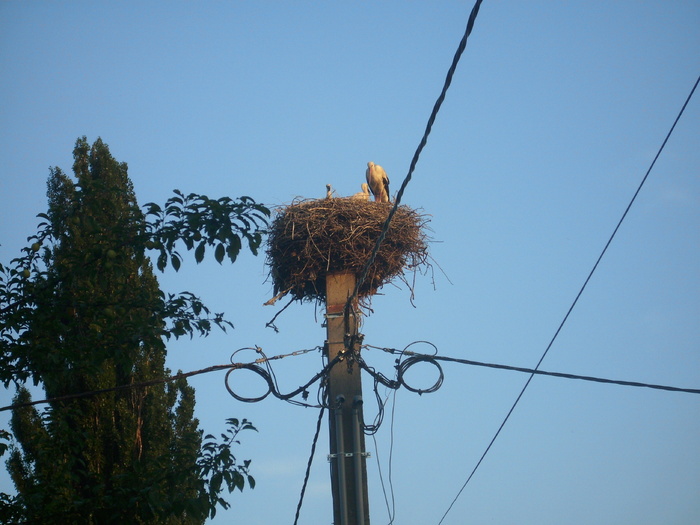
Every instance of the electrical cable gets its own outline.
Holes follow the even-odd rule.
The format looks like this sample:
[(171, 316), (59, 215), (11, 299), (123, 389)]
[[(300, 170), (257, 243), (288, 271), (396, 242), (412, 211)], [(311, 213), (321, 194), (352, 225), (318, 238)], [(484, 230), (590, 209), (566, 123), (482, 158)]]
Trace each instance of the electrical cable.
[[(646, 181), (649, 175), (692, 97), (700, 81), (700, 75), (692, 88), (676, 118), (656, 154), (641, 182), (603, 249), (571, 305), (534, 369), (536, 372), (543, 361), (566, 322), (611, 243)], [(486, 456), (520, 400), (535, 374), (534, 370), (528, 379), (481, 457), (438, 523), (440, 525), (452, 508)]]
[(294, 525), (297, 525), (307, 485), (309, 479), (311, 466), (315, 455), (315, 451), (320, 432), (323, 415), (325, 408), (323, 405), (320, 410), (315, 433), (313, 440), (309, 459), (307, 465), (305, 475), (295, 516)]
[[(414, 344), (423, 343), (434, 347), (437, 354), (437, 349), (434, 344), (426, 341), (416, 341), (411, 343), (401, 351), (395, 350), (381, 349), (395, 353), (399, 353), (400, 357), (397, 359), (395, 367), (396, 371), (395, 379), (390, 379), (380, 372), (377, 372), (373, 367), (369, 366), (361, 355), (356, 355), (355, 358), (361, 368), (368, 372), (374, 378), (375, 384), (375, 395), (379, 401), (381, 398), (377, 390), (378, 382), (386, 387), (395, 390), (403, 386), (409, 391), (420, 394), (436, 392), (441, 387), (444, 380), (444, 372), (438, 362), (439, 358), (436, 354), (431, 355), (418, 353), (406, 350)], [(439, 374), (438, 378), (434, 384), (427, 388), (416, 388), (406, 383), (404, 377), (406, 373), (413, 365), (426, 362), (437, 368)], [(380, 423), (369, 427), (369, 432), (377, 432)], [(383, 418), (383, 405), (380, 401), (380, 409), (378, 417)], [(404, 355), (410, 355), (407, 359), (403, 360)], [(369, 344), (363, 347), (372, 348)]]
[(394, 426), (395, 420), (396, 398), (397, 391), (395, 390), (393, 394), (390, 427), (390, 446), (388, 466), (388, 475), (391, 498), (392, 506), (392, 511), (390, 515), (390, 521), (388, 525), (392, 525), (396, 517), (396, 509), (395, 496), (393, 484), (393, 461), (394, 439)]
[[(248, 363), (233, 363), (233, 357), (238, 353), (245, 350), (255, 350), (264, 355), (259, 347), (252, 348), (247, 347), (236, 350), (231, 356), (231, 364), (217, 365), (198, 370), (172, 375), (167, 377), (115, 386), (107, 388), (64, 395), (28, 402), (12, 404), (7, 406), (0, 407), (0, 412), (9, 410), (13, 410), (37, 405), (70, 400), (116, 391), (147, 387), (171, 382), (181, 379), (212, 372), (228, 370), (229, 374), (234, 370), (242, 368), (250, 369), (257, 373), (254, 367), (260, 363), (267, 363), (271, 361), (293, 356), (297, 356), (321, 349), (321, 347), (294, 351), (286, 354), (281, 354), (270, 357), (264, 357)], [(297, 390), (294, 395), (300, 393), (322, 375), (323, 371), (314, 377), (311, 382)], [(282, 398), (286, 397), (277, 390), (277, 397)], [(328, 364), (323, 370), (329, 370), (332, 365)], [(266, 375), (260, 374), (266, 379)], [(262, 397), (267, 397), (268, 393)]]
[(243, 365), (239, 363), (234, 364), (220, 365), (212, 366), (204, 369), (183, 373), (179, 373), (168, 377), (139, 382), (102, 389), (71, 394), (28, 402), (12, 404), (7, 406), (0, 407), (0, 412), (9, 410), (13, 410), (37, 405), (70, 400), (97, 395), (103, 393), (113, 392), (117, 391), (150, 386), (171, 382), (180, 379), (211, 372), (236, 368)]
[(397, 210), (406, 187), (410, 181), (421, 153), (427, 142), (428, 137), (450, 86), (458, 63), (466, 47), (467, 41), (472, 31), (482, 0), (477, 0), (469, 16), (465, 32), (457, 48), (440, 94), (434, 105), (423, 135), (411, 161), (408, 173), (402, 183), (396, 197), (395, 202), (380, 232), (379, 236), (371, 254), (359, 275), (353, 292), (346, 302), (346, 311), (351, 309), (358, 296), (360, 288), (366, 279), (370, 268), (377, 255), (380, 246), (386, 236), (391, 221)]
[(700, 389), (686, 388), (671, 386), (631, 381), (609, 379), (597, 377), (546, 371), (542, 370), (504, 365), (479, 362), (470, 360), (438, 356), (433, 356), (433, 359), (450, 362), (514, 371), (535, 375), (539, 375), (579, 380), (624, 386), (638, 387), (676, 392), (696, 394), (700, 394)]
[(380, 482), (385, 503), (389, 519), (388, 525), (392, 525), (394, 523), (396, 511), (395, 500), (395, 495), (393, 485), (392, 474), (394, 435), (394, 421), (396, 401), (396, 396), (397, 390), (392, 391), (393, 398), (392, 407), (390, 427), (390, 441), (388, 465), (388, 480), (391, 502), (390, 506), (383, 475), (379, 455), (379, 448), (377, 442), (375, 433), (371, 434), (374, 443), (375, 451), (375, 455)]
[[(482, 362), (473, 360), (436, 355), (421, 354), (411, 351), (377, 347), (368, 345), (362, 347), (378, 349), (393, 354), (406, 354), (412, 356), (405, 361), (395, 365), (405, 373), (408, 368), (421, 362), (439, 361), (505, 370), (538, 375), (578, 380), (623, 386), (637, 387), (676, 392), (695, 394), (700, 394), (700, 389), (664, 385), (623, 380), (617, 380), (599, 377), (547, 371), (538, 369)], [(407, 386), (401, 377), (401, 380), (388, 380), (382, 383), (389, 388), (397, 388), (401, 385)], [(434, 386), (429, 389), (416, 389), (407, 387), (407, 389), (418, 393), (433, 392), (437, 390)], [(368, 373), (373, 374), (371, 367), (367, 367)], [(442, 380), (438, 380), (436, 384), (441, 384)], [(436, 366), (438, 363), (430, 363)], [(412, 344), (424, 341), (418, 341)]]
[[(415, 341), (402, 350), (363, 344), (364, 348), (376, 349), (394, 354), (409, 355), (405, 361), (397, 360), (397, 379), (390, 379), (367, 364), (361, 356), (355, 356), (360, 366), (371, 375), (375, 381), (375, 394), (379, 383), (392, 390), (398, 390), (402, 385), (409, 390), (420, 394), (434, 392), (442, 385), (444, 374), (436, 361), (451, 362), (461, 364), (507, 370), (539, 375), (635, 387), (639, 387), (683, 393), (700, 394), (700, 389), (688, 388), (623, 380), (619, 380), (557, 372), (476, 361), (432, 354), (423, 354), (407, 350), (412, 345), (420, 343), (434, 344), (424, 341)], [(256, 398), (247, 398), (234, 393), (227, 383), (227, 389), (235, 399), (245, 402), (255, 402), (266, 398), (270, 393), (282, 400), (310, 407), (323, 407), (322, 393), (326, 386), (327, 373), (340, 359), (335, 359), (327, 364), (305, 384), (288, 394), (282, 394), (276, 386), (274, 379), (257, 364), (310, 352), (320, 347), (311, 349), (301, 350), (285, 354), (262, 358), (252, 362), (217, 365), (198, 370), (173, 375), (168, 377), (78, 393), (0, 407), (0, 412), (55, 402), (71, 400), (115, 391), (152, 386), (198, 375), (217, 371), (228, 370), (227, 375), (238, 369), (248, 369), (261, 376), (268, 383), (268, 392)], [(440, 376), (434, 385), (426, 389), (415, 388), (406, 384), (404, 376), (410, 367), (423, 362), (429, 362), (438, 368)], [(318, 405), (310, 405), (289, 399), (303, 392), (312, 384), (321, 378)], [(377, 431), (383, 420), (383, 415), (375, 419), (375, 425), (365, 426), (365, 433), (371, 434)], [(380, 402), (380, 412), (383, 412), (384, 402)], [(245, 348), (235, 351), (234, 355), (240, 351), (254, 348)]]
[[(230, 395), (236, 399), (243, 402), (251, 403), (260, 401), (266, 398), (271, 393), (278, 399), (302, 406), (311, 407), (315, 406), (302, 402), (293, 400), (292, 398), (302, 393), (305, 400), (308, 396), (307, 388), (320, 379), (326, 377), (331, 368), (341, 360), (343, 356), (339, 354), (303, 385), (288, 393), (284, 394), (280, 392), (276, 385), (274, 376), (257, 364), (251, 363), (242, 364), (228, 370), (225, 377), (225, 386)], [(246, 397), (236, 394), (229, 384), (230, 374), (239, 369), (248, 369), (261, 376), (267, 384), (268, 388), (267, 392), (261, 396), (255, 397)]]
[(378, 407), (378, 411), (372, 424), (370, 425), (365, 424), (363, 419), (362, 424), (363, 432), (367, 435), (373, 435), (377, 433), (383, 422), (384, 416), (384, 407), (385, 403), (380, 396), (378, 386), (380, 383), (394, 390), (398, 389), (400, 387), (400, 383), (391, 380), (368, 365), (360, 355), (356, 355), (354, 358), (361, 368), (367, 371), (374, 379), (373, 389)]

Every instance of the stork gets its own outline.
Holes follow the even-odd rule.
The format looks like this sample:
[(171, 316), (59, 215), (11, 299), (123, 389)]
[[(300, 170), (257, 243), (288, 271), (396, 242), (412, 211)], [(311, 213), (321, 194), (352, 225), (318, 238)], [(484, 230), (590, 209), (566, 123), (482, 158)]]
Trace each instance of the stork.
[(373, 162), (368, 162), (368, 167), (366, 173), (367, 182), (371, 191), (375, 198), (375, 202), (389, 202), (389, 180), (387, 175), (383, 168)]
[(351, 196), (351, 199), (361, 200), (368, 201), (370, 200), (370, 192), (369, 187), (367, 183), (362, 183), (361, 185), (362, 191), (355, 194)]
[(332, 194), (333, 192), (331, 184), (326, 184), (327, 193), (326, 194), (326, 198), (328, 199), (332, 198)]

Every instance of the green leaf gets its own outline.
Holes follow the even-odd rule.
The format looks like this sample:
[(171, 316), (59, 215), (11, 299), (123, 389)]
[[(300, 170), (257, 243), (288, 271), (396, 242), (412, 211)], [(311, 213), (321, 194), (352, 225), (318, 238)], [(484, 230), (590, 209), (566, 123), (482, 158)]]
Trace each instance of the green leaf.
[(225, 254), (225, 248), (223, 244), (218, 244), (215, 250), (215, 260), (221, 264), (224, 258)]
[(231, 239), (230, 244), (228, 250), (228, 255), (232, 262), (234, 262), (240, 252), (242, 246), (240, 237), (234, 234)]
[(203, 261), (205, 251), (206, 243), (205, 241), (202, 241), (197, 247), (195, 251), (195, 259), (197, 263), (201, 263), (202, 259)]
[(149, 215), (156, 215), (161, 213), (162, 211), (161, 207), (158, 204), (154, 203), (147, 203), (145, 206), (146, 210), (147, 208), (146, 214)]

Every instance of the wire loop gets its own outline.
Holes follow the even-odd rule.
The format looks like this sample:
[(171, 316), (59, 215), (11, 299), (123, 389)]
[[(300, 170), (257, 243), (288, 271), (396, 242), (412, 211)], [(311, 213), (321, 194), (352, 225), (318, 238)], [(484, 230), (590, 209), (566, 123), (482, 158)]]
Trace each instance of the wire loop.
[[(261, 401), (271, 394), (278, 399), (294, 404), (307, 407), (321, 407), (326, 405), (319, 394), (319, 403), (315, 405), (305, 402), (309, 395), (308, 389), (311, 385), (320, 380), (319, 393), (324, 390), (325, 381), (331, 368), (340, 361), (341, 355), (328, 362), (322, 369), (303, 385), (288, 393), (282, 393), (279, 388), (275, 374), (270, 363), (271, 360), (281, 358), (286, 356), (275, 356), (268, 358), (260, 347), (247, 347), (235, 351), (231, 358), (232, 362), (235, 355), (243, 350), (253, 350), (262, 356), (253, 363), (240, 364), (229, 369), (225, 376), (225, 386), (230, 395), (241, 402), (252, 403)], [(229, 379), (234, 370), (246, 369), (251, 371), (263, 378), (267, 385), (267, 392), (260, 396), (254, 397), (246, 397), (236, 393), (229, 383)], [(318, 348), (307, 350), (297, 351), (285, 355), (299, 355)], [(302, 395), (303, 401), (292, 399), (300, 394)]]
[[(241, 402), (252, 403), (264, 400), (273, 391), (274, 386), (268, 373), (258, 365), (254, 364), (244, 364), (237, 368), (232, 368), (228, 370), (225, 376), (225, 386), (230, 395)], [(267, 386), (267, 390), (263, 395), (256, 397), (247, 397), (241, 396), (235, 393), (229, 384), (229, 377), (234, 370), (239, 370), (242, 369), (248, 369), (261, 376), (266, 382)]]
[[(424, 393), (434, 393), (442, 386), (444, 379), (444, 372), (439, 362), (431, 356), (421, 355), (411, 356), (404, 361), (397, 365), (397, 382), (404, 386), (408, 390), (421, 395)], [(437, 368), (439, 375), (437, 380), (431, 387), (424, 389), (415, 388), (405, 382), (404, 375), (412, 366), (422, 362), (426, 362)]]

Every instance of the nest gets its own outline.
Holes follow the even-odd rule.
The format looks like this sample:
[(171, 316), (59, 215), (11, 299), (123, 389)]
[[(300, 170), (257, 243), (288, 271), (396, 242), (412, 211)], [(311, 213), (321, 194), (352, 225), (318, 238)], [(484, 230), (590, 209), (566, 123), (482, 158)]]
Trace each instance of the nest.
[[(332, 198), (300, 201), (279, 209), (272, 223), (267, 244), (267, 262), (276, 297), (269, 303), (286, 294), (299, 301), (324, 301), (326, 293), (325, 278), (330, 273), (351, 272), (359, 277), (372, 253), (388, 215), (394, 205), (348, 198)], [(397, 277), (403, 278), (407, 270), (414, 270), (427, 264), (427, 237), (424, 230), (429, 220), (408, 206), (400, 205), (391, 221), (386, 235), (358, 293), (361, 298), (375, 294), (380, 287)]]

